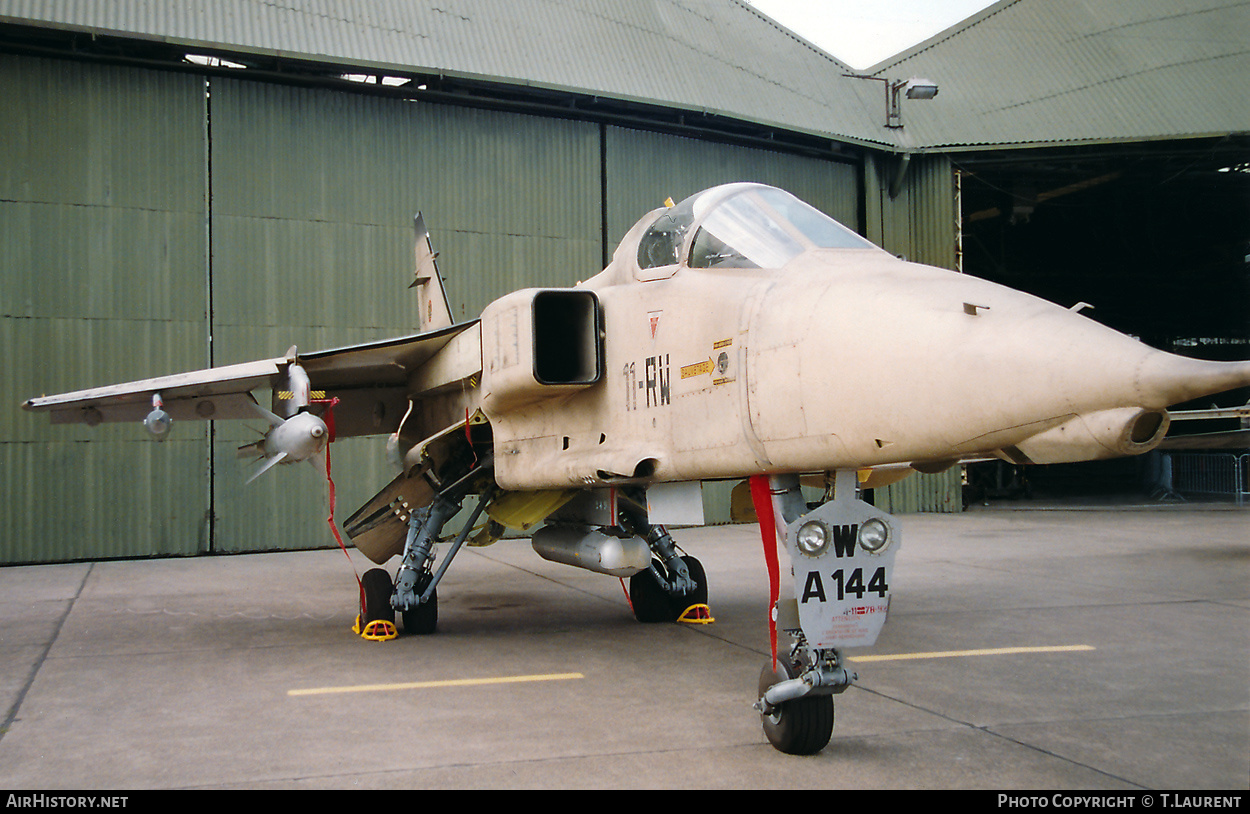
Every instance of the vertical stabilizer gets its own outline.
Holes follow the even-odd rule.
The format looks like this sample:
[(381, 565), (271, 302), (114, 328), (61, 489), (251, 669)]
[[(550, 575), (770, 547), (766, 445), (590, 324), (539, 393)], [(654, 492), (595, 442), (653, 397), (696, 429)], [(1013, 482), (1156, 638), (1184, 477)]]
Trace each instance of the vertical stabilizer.
[(423, 332), (451, 326), (454, 322), (447, 299), (445, 289), (436, 264), (437, 253), (433, 251), (432, 244), (421, 213), (414, 217), (415, 247), (415, 281), (408, 287), (417, 288), (419, 300), (419, 330)]

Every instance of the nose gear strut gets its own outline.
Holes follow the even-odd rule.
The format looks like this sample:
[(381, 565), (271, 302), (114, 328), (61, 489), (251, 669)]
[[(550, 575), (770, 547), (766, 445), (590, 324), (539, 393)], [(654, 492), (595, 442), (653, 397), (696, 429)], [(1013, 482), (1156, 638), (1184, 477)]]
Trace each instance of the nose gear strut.
[(422, 634), (434, 633), (437, 621), (437, 586), (453, 559), (464, 544), (481, 514), (495, 494), (496, 488), (492, 482), (484, 488), (475, 508), (456, 538), (436, 573), (433, 568), (435, 558), (433, 548), (446, 524), (460, 511), (463, 499), (481, 480), (477, 477), (492, 468), (488, 462), (477, 467), (439, 493), (429, 505), (413, 512), (410, 516), (404, 550), (390, 602), (391, 606), (402, 614), (405, 631)]

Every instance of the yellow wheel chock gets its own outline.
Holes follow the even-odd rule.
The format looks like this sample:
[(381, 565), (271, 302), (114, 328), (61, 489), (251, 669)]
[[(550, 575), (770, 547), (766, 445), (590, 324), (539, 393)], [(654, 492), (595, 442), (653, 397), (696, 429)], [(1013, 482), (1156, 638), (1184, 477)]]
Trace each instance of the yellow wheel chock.
[(706, 604), (697, 604), (689, 606), (675, 621), (690, 624), (712, 624), (715, 620), (711, 614), (710, 607)]
[(375, 620), (370, 622), (361, 629), (360, 616), (357, 615), (352, 631), (370, 641), (387, 641), (398, 637), (397, 628), (393, 622), (385, 620)]

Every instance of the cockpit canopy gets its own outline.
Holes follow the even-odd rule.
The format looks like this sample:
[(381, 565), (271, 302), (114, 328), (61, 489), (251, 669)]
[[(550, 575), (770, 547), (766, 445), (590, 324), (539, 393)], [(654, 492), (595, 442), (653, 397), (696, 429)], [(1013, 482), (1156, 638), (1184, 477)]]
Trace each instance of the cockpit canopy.
[(820, 248), (870, 249), (873, 244), (814, 208), (782, 190), (758, 184), (739, 183), (720, 186), (698, 193), (669, 208), (648, 228), (639, 241), (638, 262), (641, 270), (684, 264), (692, 268), (778, 268), (809, 249)]

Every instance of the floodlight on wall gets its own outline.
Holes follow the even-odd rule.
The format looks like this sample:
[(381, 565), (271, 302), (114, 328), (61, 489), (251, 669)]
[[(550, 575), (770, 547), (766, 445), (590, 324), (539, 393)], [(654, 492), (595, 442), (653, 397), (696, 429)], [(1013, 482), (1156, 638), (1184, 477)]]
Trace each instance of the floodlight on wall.
[(920, 100), (934, 99), (939, 90), (938, 84), (929, 79), (914, 76), (906, 80), (890, 80), (883, 77), (855, 74), (843, 74), (848, 77), (876, 80), (885, 83), (886, 119), (885, 126), (891, 128), (902, 128), (901, 98)]
[(904, 95), (906, 99), (926, 100), (932, 99), (938, 94), (938, 85), (931, 80), (918, 77), (913, 77), (906, 80), (891, 81), (886, 80), (887, 107), (886, 126), (893, 128), (902, 128), (901, 99)]
[(902, 84), (907, 99), (933, 99), (937, 94), (939, 89), (936, 83), (928, 79), (917, 77), (912, 77)]

